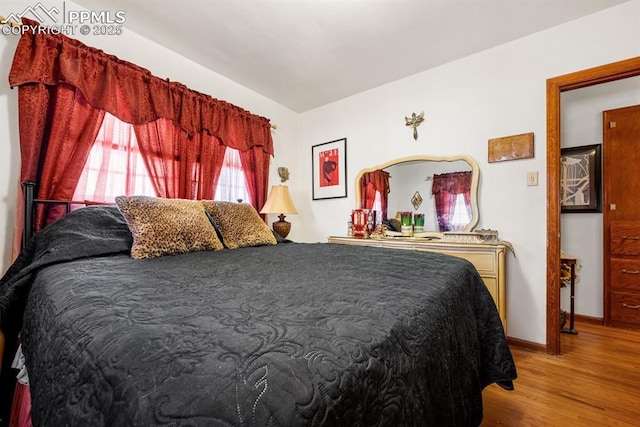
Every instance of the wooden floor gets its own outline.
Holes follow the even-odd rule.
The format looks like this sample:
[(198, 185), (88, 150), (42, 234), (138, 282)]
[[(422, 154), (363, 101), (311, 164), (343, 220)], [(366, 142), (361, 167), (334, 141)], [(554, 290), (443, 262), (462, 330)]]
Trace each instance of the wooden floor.
[(505, 391), (495, 384), (488, 387), (483, 391), (484, 419), (482, 426), (500, 425), (505, 426), (640, 426), (640, 332), (606, 327), (587, 323), (576, 323), (577, 335), (562, 334), (561, 341), (562, 356), (553, 356), (512, 348), (518, 374), (514, 391)]

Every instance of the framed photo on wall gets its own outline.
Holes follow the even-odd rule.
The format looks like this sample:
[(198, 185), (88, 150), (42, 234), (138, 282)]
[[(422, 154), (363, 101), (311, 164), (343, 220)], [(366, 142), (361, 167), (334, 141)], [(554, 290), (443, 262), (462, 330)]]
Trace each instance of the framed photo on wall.
[(601, 144), (595, 144), (585, 146), (566, 148), (561, 149), (560, 164), (560, 189), (561, 213), (582, 212), (602, 212), (601, 201)]
[(312, 146), (312, 194), (313, 200), (337, 198), (347, 197), (346, 145), (346, 138), (336, 140)]

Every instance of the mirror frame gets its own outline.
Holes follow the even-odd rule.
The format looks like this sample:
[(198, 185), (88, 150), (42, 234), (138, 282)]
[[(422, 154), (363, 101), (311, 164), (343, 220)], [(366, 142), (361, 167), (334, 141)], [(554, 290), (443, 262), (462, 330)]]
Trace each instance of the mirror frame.
[(388, 161), (380, 165), (363, 169), (357, 174), (355, 181), (356, 208), (360, 208), (361, 202), (360, 185), (360, 181), (364, 173), (386, 168), (398, 164), (413, 161), (423, 161), (444, 162), (465, 161), (471, 166), (472, 174), (472, 179), (470, 193), (470, 199), (472, 211), (472, 218), (463, 231), (470, 232), (476, 227), (479, 221), (478, 194), (478, 187), (480, 175), (480, 170), (478, 164), (474, 159), (467, 155), (445, 156), (438, 156), (419, 155), (404, 157)]

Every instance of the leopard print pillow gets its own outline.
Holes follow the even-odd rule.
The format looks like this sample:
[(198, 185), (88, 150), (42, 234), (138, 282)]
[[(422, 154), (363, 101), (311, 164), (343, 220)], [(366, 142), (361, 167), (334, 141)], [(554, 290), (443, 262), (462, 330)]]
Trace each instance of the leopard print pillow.
[(245, 247), (277, 244), (275, 237), (267, 225), (252, 206), (246, 203), (221, 202), (217, 201), (202, 201), (203, 206), (212, 217), (217, 225), (221, 233), (223, 242), (227, 248), (232, 249)]
[(143, 196), (120, 196), (116, 198), (116, 203), (128, 224), (133, 237), (131, 256), (136, 259), (151, 258), (167, 255), (206, 250), (221, 250), (223, 246), (209, 220), (200, 201), (180, 199), (166, 199)]

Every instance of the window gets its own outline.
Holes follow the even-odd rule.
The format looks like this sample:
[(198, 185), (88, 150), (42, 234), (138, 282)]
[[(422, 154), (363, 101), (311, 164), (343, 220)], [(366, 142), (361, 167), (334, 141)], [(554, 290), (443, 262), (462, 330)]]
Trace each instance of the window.
[(240, 156), (238, 151), (227, 147), (218, 183), (215, 194), (214, 200), (223, 201), (242, 202), (251, 203), (245, 182), (245, 176), (242, 167)]
[[(137, 139), (132, 125), (124, 122), (109, 113), (105, 113), (105, 117), (84, 168), (74, 194), (73, 200), (80, 201), (87, 200), (112, 203), (117, 195), (140, 195), (157, 196), (144, 161), (139, 150)], [(221, 173), (216, 190), (215, 200), (228, 201), (239, 201), (250, 202), (238, 150), (227, 148)]]
[(375, 218), (376, 223), (382, 223), (382, 204), (381, 195), (380, 191), (376, 191), (374, 203), (371, 210), (375, 212), (376, 217)]
[(100, 202), (114, 202), (116, 196), (124, 194), (129, 195), (144, 195), (155, 196), (156, 194), (143, 159), (140, 153), (134, 130), (132, 125), (121, 121), (109, 113), (105, 113), (105, 117), (84, 168), (73, 197), (74, 201), (89, 200)]
[(451, 221), (451, 231), (460, 231), (464, 229), (471, 220), (469, 210), (465, 202), (464, 194), (457, 194), (456, 197), (454, 211)]
[(432, 187), (432, 193), (434, 197), (438, 227), (439, 231), (458, 231), (463, 229), (469, 221), (471, 214), (471, 207), (467, 205), (466, 201), (470, 201), (470, 191), (472, 176), (472, 171), (460, 171), (434, 175)]

